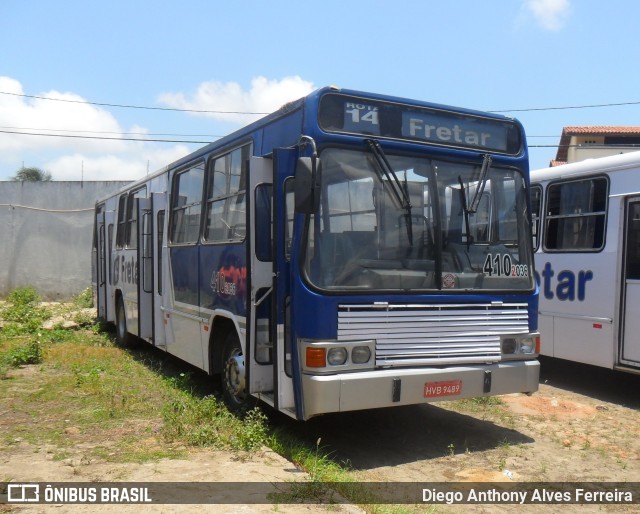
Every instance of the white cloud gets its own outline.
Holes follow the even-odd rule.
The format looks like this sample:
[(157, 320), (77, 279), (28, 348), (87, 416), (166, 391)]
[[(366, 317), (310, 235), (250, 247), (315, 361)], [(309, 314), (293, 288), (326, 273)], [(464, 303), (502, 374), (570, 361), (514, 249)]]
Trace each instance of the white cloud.
[[(273, 112), (286, 103), (305, 96), (315, 89), (313, 83), (304, 80), (298, 76), (286, 77), (280, 80), (269, 80), (261, 75), (252, 79), (250, 88), (247, 92), (237, 82), (227, 82), (211, 81), (200, 84), (194, 94), (188, 97), (181, 93), (164, 93), (157, 98), (163, 104), (175, 108), (195, 110), (218, 111), (223, 112), (193, 113), (215, 119), (244, 125), (261, 117), (266, 113)], [(239, 114), (241, 113), (264, 113), (262, 114)]]
[(183, 145), (178, 145), (168, 148), (153, 149), (149, 147), (135, 155), (131, 153), (125, 153), (121, 155), (110, 154), (94, 156), (80, 153), (62, 156), (46, 163), (44, 168), (52, 173), (54, 180), (120, 180), (133, 180), (141, 178), (156, 171), (189, 153), (187, 147)]
[(546, 30), (557, 31), (562, 29), (570, 12), (570, 0), (524, 0), (524, 6), (534, 17), (538, 23)]
[[(0, 94), (0, 133), (0, 180), (7, 179), (18, 171), (20, 164), (39, 167), (51, 173), (54, 180), (115, 180), (138, 179), (188, 154), (191, 150), (187, 145), (117, 140), (122, 137), (131, 137), (128, 133), (149, 134), (148, 129), (137, 124), (125, 130), (114, 115), (105, 108), (93, 105), (75, 93), (52, 90), (33, 94), (36, 98), (26, 96), (22, 84), (13, 78), (0, 76), (0, 91), (8, 94)], [(250, 89), (246, 91), (237, 83), (207, 82), (200, 84), (195, 94), (190, 96), (180, 92), (163, 94), (158, 98), (163, 104), (185, 109), (267, 113), (275, 110), (287, 102), (303, 97), (314, 89), (313, 84), (297, 76), (274, 80), (259, 76), (252, 80)], [(220, 114), (209, 117), (243, 125), (263, 115)], [(23, 135), (6, 133), (16, 131), (51, 135)], [(78, 137), (51, 137), (61, 132)], [(115, 138), (105, 141), (99, 137)], [(64, 101), (51, 101), (46, 97)]]
[[(26, 97), (21, 83), (13, 78), (0, 76), (0, 91), (11, 94), (0, 94), (0, 132), (0, 160), (0, 164), (6, 171), (0, 174), (0, 179), (7, 179), (18, 171), (19, 163), (42, 168), (52, 174), (54, 180), (84, 180), (135, 179), (143, 177), (147, 172), (147, 165), (152, 172), (189, 153), (187, 146), (179, 144), (167, 145), (150, 142), (117, 140), (129, 133), (147, 134), (149, 130), (136, 124), (125, 131), (114, 115), (105, 109), (92, 105), (75, 93), (63, 93), (53, 90), (36, 94), (39, 98)], [(20, 135), (6, 132), (25, 132), (51, 135)], [(68, 135), (82, 137), (52, 137), (63, 132)], [(50, 98), (67, 101), (51, 101), (43, 98)], [(101, 137), (114, 138), (115, 140), (98, 139)]]
[[(20, 82), (8, 77), (0, 77), (0, 91), (13, 94), (0, 95), (0, 130), (16, 130), (33, 133), (54, 134), (53, 130), (62, 131), (98, 131), (119, 133), (123, 131), (112, 114), (105, 110), (86, 103), (84, 99), (74, 93), (63, 93), (53, 90), (35, 96), (65, 101), (53, 101), (40, 98), (25, 98), (24, 93)], [(105, 142), (91, 139), (29, 136), (4, 133), (0, 139), (0, 151), (28, 150), (33, 148), (42, 149), (52, 149), (59, 148), (85, 150), (105, 149)], [(107, 142), (111, 151), (121, 150), (124, 146), (123, 142)], [(73, 132), (69, 132), (70, 135), (80, 135)]]

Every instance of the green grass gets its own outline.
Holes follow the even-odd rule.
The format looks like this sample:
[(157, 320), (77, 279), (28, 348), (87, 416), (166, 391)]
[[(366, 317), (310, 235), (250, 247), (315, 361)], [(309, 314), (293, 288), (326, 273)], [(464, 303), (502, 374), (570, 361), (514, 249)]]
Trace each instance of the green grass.
[(300, 439), (290, 430), (276, 423), (272, 426), (258, 407), (239, 416), (231, 414), (222, 403), (210, 377), (163, 353), (144, 345), (138, 352), (117, 347), (112, 335), (91, 319), (83, 326), (67, 329), (57, 326), (51, 330), (43, 330), (40, 325), (53, 314), (72, 313), (79, 305), (41, 307), (33, 290), (28, 288), (11, 295), (0, 310), (0, 393), (3, 411), (10, 412), (13, 423), (0, 425), (0, 440), (8, 446), (21, 442), (49, 448), (55, 460), (85, 458), (117, 463), (141, 463), (166, 458), (185, 458), (191, 448), (223, 449), (250, 455), (266, 445), (308, 473), (308, 479), (289, 486), (283, 496), (273, 498), (277, 502), (338, 502), (341, 497), (360, 505), (369, 513), (396, 514), (424, 511), (410, 506), (375, 505), (347, 464), (335, 462), (319, 440), (314, 445)]

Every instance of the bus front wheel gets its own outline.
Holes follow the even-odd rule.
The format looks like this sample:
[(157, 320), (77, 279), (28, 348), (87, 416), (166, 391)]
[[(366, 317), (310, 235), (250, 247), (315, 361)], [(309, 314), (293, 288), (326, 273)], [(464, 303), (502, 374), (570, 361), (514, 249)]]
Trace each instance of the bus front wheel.
[(238, 337), (235, 331), (231, 331), (226, 337), (223, 346), (222, 386), (223, 398), (225, 403), (232, 412), (236, 412), (240, 411), (247, 406), (247, 396), (245, 366), (245, 362), (244, 358)]

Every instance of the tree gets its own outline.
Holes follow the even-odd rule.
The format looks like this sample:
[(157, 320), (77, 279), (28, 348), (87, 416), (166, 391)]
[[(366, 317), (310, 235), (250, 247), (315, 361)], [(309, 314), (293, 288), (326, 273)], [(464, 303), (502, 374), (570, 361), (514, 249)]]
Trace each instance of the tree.
[(16, 174), (12, 179), (15, 181), (40, 182), (41, 181), (52, 181), (52, 176), (50, 172), (44, 171), (39, 168), (35, 167), (25, 167), (23, 166)]

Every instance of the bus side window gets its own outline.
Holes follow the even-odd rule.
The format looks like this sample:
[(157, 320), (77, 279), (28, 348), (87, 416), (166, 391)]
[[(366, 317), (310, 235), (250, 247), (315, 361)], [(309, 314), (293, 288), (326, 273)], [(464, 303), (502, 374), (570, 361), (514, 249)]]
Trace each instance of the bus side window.
[(108, 271), (109, 277), (109, 285), (113, 285), (113, 276), (112, 255), (113, 243), (114, 225), (109, 223), (108, 228), (108, 251), (109, 273)]
[(605, 176), (591, 179), (553, 183), (548, 186), (547, 191), (546, 219), (545, 224), (545, 250), (554, 251), (599, 251), (604, 248), (608, 189), (608, 182)]
[(206, 222), (204, 236), (205, 241), (212, 242), (242, 242), (246, 235), (246, 187), (247, 165), (251, 152), (251, 145), (245, 145), (215, 159), (209, 163), (207, 185)]
[(204, 176), (204, 164), (201, 163), (191, 168), (174, 176), (174, 184), (172, 200), (170, 241), (175, 244), (188, 243), (196, 243), (199, 237), (202, 196), (202, 188)]
[(117, 232), (116, 241), (116, 245), (119, 250), (124, 247), (126, 236), (126, 231), (127, 201), (128, 195), (124, 194), (119, 197), (118, 211)]
[(293, 237), (295, 210), (294, 188), (295, 182), (295, 178), (288, 178), (284, 184), (285, 190), (285, 217), (286, 221), (285, 232), (285, 255), (288, 262), (290, 260)]
[(133, 249), (137, 248), (138, 228), (138, 204), (136, 200), (137, 199), (146, 197), (146, 187), (145, 187), (134, 192), (130, 193), (127, 204), (126, 229), (126, 248)]

